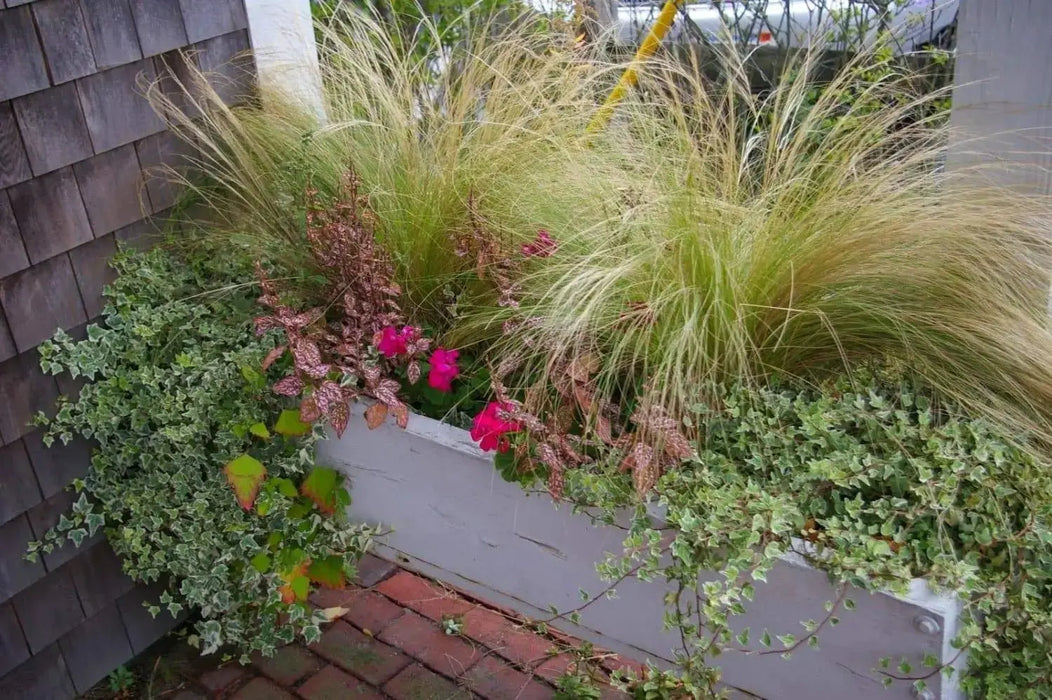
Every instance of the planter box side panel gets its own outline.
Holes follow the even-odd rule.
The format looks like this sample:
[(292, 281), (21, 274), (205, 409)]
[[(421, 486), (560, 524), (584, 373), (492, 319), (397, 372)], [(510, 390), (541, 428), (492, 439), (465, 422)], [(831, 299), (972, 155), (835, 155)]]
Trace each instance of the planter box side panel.
[[(324, 441), (318, 458), (348, 475), (352, 499), (351, 518), (393, 528), (381, 546), (429, 575), (535, 618), (548, 618), (550, 605), (566, 611), (581, 605), (579, 589), (595, 594), (606, 589), (595, 570), (595, 562), (622, 551), (623, 531), (610, 527), (593, 527), (586, 517), (572, 514), (568, 506), (556, 508), (546, 495), (531, 495), (499, 478), (490, 459), (475, 448), (466, 432), (414, 415), (406, 432), (387, 424), (373, 431), (367, 429), (357, 410), (343, 438)], [(725, 683), (764, 697), (784, 699), (843, 698), (883, 700), (914, 697), (907, 682), (885, 690), (874, 668), (881, 657), (906, 658), (919, 670), (926, 653), (942, 658), (947, 619), (939, 612), (893, 596), (856, 591), (852, 596), (857, 608), (839, 613), (840, 625), (822, 630), (820, 650), (802, 646), (787, 662), (778, 654), (727, 652), (718, 659)], [(566, 631), (638, 659), (669, 666), (680, 641), (677, 632), (663, 629), (664, 597), (668, 584), (628, 579), (616, 588), (616, 598), (599, 600), (581, 612), (579, 626), (558, 622)], [(757, 642), (761, 633), (805, 635), (800, 621), (825, 617), (824, 604), (837, 596), (823, 572), (786, 561), (773, 568), (766, 584), (758, 582), (756, 596), (738, 625), (751, 628), (752, 645), (762, 652)], [(953, 698), (955, 692), (935, 677), (928, 683), (935, 697)], [(922, 631), (916, 621), (927, 616), (939, 629)]]

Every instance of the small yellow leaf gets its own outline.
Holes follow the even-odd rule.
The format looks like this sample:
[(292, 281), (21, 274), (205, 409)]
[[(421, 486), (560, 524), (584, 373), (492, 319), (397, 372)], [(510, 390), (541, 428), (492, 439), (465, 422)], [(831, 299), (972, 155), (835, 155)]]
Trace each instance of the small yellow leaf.
[(326, 619), (326, 620), (330, 622), (345, 615), (349, 610), (348, 608), (336, 606), (338, 607), (331, 607), (320, 610)]

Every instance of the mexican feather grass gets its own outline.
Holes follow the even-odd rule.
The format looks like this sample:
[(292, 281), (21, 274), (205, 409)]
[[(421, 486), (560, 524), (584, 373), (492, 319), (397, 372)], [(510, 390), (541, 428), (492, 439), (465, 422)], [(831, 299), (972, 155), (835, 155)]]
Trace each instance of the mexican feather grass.
[[(348, 166), (360, 177), (375, 211), (378, 236), (394, 257), (411, 316), (435, 329), (447, 344), (470, 345), (493, 360), (521, 357), (520, 383), (539, 412), (554, 407), (568, 367), (586, 366), (597, 398), (621, 406), (657, 402), (676, 415), (732, 383), (816, 382), (862, 365), (886, 362), (922, 378), (942, 394), (1016, 433), (1048, 444), (1052, 436), (1052, 341), (1048, 324), (1050, 232), (1048, 201), (997, 187), (996, 166), (948, 170), (943, 165), (950, 134), (938, 91), (917, 91), (917, 76), (874, 53), (862, 53), (828, 83), (817, 84), (823, 52), (815, 49), (794, 61), (770, 91), (751, 90), (746, 58), (729, 50), (714, 54), (719, 70), (657, 57), (602, 134), (587, 135), (585, 128), (624, 65), (525, 23), (486, 27), (459, 50), (421, 61), (398, 49), (371, 18), (357, 15), (319, 29), (327, 119), (322, 123), (272, 96), (255, 106), (227, 109), (205, 85), (189, 86), (190, 108), (154, 90), (156, 106), (195, 147), (194, 166), (204, 177), (187, 182), (210, 219), (209, 235), (247, 254), (272, 260), (309, 290), (311, 271), (303, 236), (302, 189), (308, 184), (331, 193)], [(472, 282), (473, 266), (453, 254), (452, 237), (480, 220), (511, 257), (543, 227), (559, 245), (553, 256), (522, 260), (516, 308), (499, 307), (496, 293)], [(519, 321), (517, 332), (501, 333), (508, 320)]]

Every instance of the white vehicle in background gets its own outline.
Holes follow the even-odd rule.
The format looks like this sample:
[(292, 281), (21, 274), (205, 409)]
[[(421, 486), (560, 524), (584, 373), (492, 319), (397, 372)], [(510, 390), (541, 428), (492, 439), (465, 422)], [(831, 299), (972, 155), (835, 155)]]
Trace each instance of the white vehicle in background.
[[(882, 29), (890, 29), (898, 51), (904, 53), (927, 47), (953, 48), (959, 0), (891, 0), (889, 15), (884, 24), (880, 25), (877, 4), (871, 0), (705, 0), (684, 3), (666, 40), (675, 41), (705, 41), (719, 44), (729, 37), (737, 44), (745, 46), (761, 46), (785, 49), (806, 47), (820, 37), (825, 38), (843, 27), (872, 39)], [(624, 44), (638, 43), (656, 18), (663, 3), (659, 0), (622, 0), (617, 9), (617, 42)], [(687, 17), (693, 26), (687, 26)]]

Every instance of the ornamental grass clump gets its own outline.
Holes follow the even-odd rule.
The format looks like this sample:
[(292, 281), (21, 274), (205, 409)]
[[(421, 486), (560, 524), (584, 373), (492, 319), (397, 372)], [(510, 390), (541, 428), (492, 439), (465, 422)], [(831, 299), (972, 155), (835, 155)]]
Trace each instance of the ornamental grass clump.
[[(810, 384), (874, 360), (891, 363), (1011, 433), (1047, 445), (1052, 433), (1052, 341), (1046, 311), (1052, 226), (1048, 202), (996, 187), (996, 166), (947, 171), (943, 166), (950, 135), (939, 92), (917, 94), (914, 77), (878, 54), (861, 55), (827, 85), (814, 85), (819, 54), (808, 54), (768, 94), (751, 93), (739, 54), (724, 52), (719, 82), (704, 79), (698, 67), (655, 62), (634, 99), (624, 103), (611, 127), (634, 162), (633, 177), (607, 199), (609, 218), (595, 226), (552, 230), (559, 247), (551, 257), (530, 260), (518, 287), (517, 309), (479, 310), (478, 323), (508, 320), (515, 329), (499, 346), (497, 356), (520, 358), (523, 369), (514, 377), (532, 413), (540, 416), (570, 405), (596, 430), (607, 405), (617, 406), (622, 421), (637, 405), (658, 406), (675, 418), (697, 402), (714, 402), (725, 385), (761, 386), (781, 378)], [(561, 387), (588, 384), (587, 405)]]
[[(535, 20), (520, 19), (500, 28), (493, 24), (474, 27), (469, 39), (452, 51), (425, 55), (389, 37), (382, 22), (364, 13), (347, 13), (317, 27), (325, 116), (321, 118), (281, 94), (263, 93), (258, 103), (228, 108), (200, 74), (192, 75), (172, 93), (156, 87), (149, 92), (154, 106), (187, 143), (192, 176), (181, 177), (208, 239), (232, 244), (230, 252), (276, 265), (276, 274), (295, 278), (305, 304), (325, 303), (328, 273), (316, 265), (304, 235), (305, 191), (310, 187), (323, 198), (338, 197), (344, 173), (353, 171), (370, 203), (378, 243), (387, 251), (404, 292), (403, 306), (417, 322), (449, 329), (458, 299), (489, 303), (489, 289), (464, 279), (468, 264), (453, 253), (451, 235), (471, 228), (471, 210), (493, 221), (502, 241), (511, 247), (531, 242), (539, 229), (581, 229), (606, 219), (604, 197), (622, 178), (608, 158), (588, 147), (585, 128), (598, 96), (614, 78), (615, 68), (563, 35), (540, 30)], [(437, 30), (424, 22), (420, 35)]]

